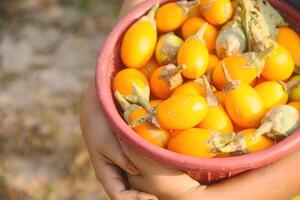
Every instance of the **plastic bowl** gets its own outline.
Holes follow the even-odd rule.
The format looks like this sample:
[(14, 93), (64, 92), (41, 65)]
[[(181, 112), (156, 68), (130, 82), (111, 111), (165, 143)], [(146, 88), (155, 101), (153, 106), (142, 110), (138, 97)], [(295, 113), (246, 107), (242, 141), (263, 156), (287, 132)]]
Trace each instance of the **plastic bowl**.
[[(123, 35), (130, 25), (147, 12), (159, 0), (149, 0), (139, 6), (122, 19), (115, 27), (108, 37), (99, 55), (96, 73), (96, 85), (99, 101), (103, 109), (104, 114), (112, 129), (116, 133), (126, 142), (138, 151), (154, 160), (158, 161), (166, 166), (176, 168), (185, 172), (197, 180), (203, 183), (210, 183), (228, 178), (249, 170), (265, 166), (273, 162), (283, 158), (300, 148), (300, 129), (284, 140), (268, 149), (257, 153), (253, 153), (240, 156), (225, 158), (204, 158), (192, 157), (169, 151), (165, 149), (154, 146), (143, 139), (131, 129), (129, 127), (122, 118), (118, 111), (118, 107), (114, 100), (111, 85), (112, 78), (123, 66), (122, 62), (119, 55), (120, 45)], [(284, 1), (278, 0), (270, 0), (274, 7), (280, 11), (295, 30), (300, 30), (300, 13), (294, 8)], [(160, 3), (172, 2), (170, 0), (161, 0)]]

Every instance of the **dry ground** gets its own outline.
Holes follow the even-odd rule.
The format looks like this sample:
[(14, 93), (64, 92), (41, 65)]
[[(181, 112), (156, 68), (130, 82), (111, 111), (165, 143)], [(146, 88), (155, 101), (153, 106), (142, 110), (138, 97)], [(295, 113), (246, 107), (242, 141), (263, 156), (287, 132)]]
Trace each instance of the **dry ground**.
[(0, 7), (0, 200), (21, 200), (25, 199), (42, 200), (106, 200), (105, 195), (95, 179), (90, 164), (87, 152), (82, 139), (78, 122), (78, 108), (80, 104), (82, 91), (86, 88), (93, 74), (98, 52), (107, 34), (115, 23), (121, 1), (113, 0), (0, 0)]

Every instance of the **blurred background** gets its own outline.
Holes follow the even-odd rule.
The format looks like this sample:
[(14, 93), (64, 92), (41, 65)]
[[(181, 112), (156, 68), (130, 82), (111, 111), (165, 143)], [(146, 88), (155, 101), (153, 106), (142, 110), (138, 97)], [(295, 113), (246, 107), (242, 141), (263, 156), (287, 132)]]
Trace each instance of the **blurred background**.
[(95, 179), (90, 163), (87, 151), (83, 142), (78, 121), (78, 112), (82, 93), (87, 86), (93, 75), (98, 52), (107, 35), (115, 24), (122, 1), (114, 0), (0, 0), (0, 200), (7, 200), (93, 200), (106, 200), (105, 194)]

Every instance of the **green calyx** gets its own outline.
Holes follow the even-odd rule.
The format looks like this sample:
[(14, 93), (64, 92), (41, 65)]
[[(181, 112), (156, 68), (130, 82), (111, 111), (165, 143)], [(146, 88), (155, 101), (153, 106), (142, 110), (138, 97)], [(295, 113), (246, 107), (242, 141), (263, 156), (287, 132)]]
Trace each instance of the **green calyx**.
[(147, 21), (147, 22), (151, 23), (151, 24), (154, 30), (155, 29), (156, 31), (157, 26), (155, 18), (157, 12), (159, 8), (159, 3), (158, 3), (154, 5), (148, 13), (148, 14), (140, 18), (138, 21), (139, 22)]
[(241, 82), (238, 80), (233, 80), (224, 62), (222, 62), (222, 69), (225, 77), (226, 83), (227, 83), (225, 88), (224, 90), (225, 92), (236, 89), (238, 87), (239, 87)]
[(271, 42), (271, 39), (268, 43), (267, 41), (266, 44), (264, 48), (264, 50), (257, 52), (249, 52), (242, 54), (238, 55), (247, 58), (247, 63), (242, 67), (247, 68), (256, 68), (257, 72), (257, 77), (259, 77), (263, 70), (265, 65), (265, 60), (267, 56), (271, 53), (276, 46), (278, 44)]
[(137, 85), (134, 82), (132, 85), (132, 94), (127, 96), (124, 96), (125, 99), (131, 103), (140, 105), (141, 106), (147, 110), (148, 112), (151, 111), (152, 108), (149, 102), (150, 96), (150, 88), (147, 86), (142, 88)]
[(180, 1), (177, 1), (179, 2), (175, 3), (183, 9), (185, 15), (188, 15), (192, 9), (200, 4), (200, 0), (193, 0), (191, 1), (184, 0)]
[(300, 61), (298, 62), (296, 62), (295, 65), (294, 71), (296, 74), (300, 74)]
[(153, 19), (154, 19), (157, 12), (159, 8), (160, 4), (158, 3), (156, 3), (151, 9), (148, 13), (147, 16), (148, 17), (152, 18)]
[(288, 93), (290, 93), (293, 88), (294, 90), (294, 88), (299, 86), (300, 84), (300, 79), (298, 80), (290, 80), (289, 82), (285, 82), (281, 81), (279, 83), (283, 86), (284, 90)]
[(207, 143), (213, 148), (212, 153), (217, 153), (221, 152), (224, 153), (239, 154), (243, 154), (248, 153), (247, 148), (245, 137), (244, 135), (232, 133), (220, 133), (215, 131), (211, 131), (212, 135), (212, 136)]
[(114, 94), (115, 98), (121, 107), (124, 112), (123, 111), (123, 116), (125, 120), (129, 125), (130, 121), (130, 116), (132, 112), (138, 109), (139, 109), (143, 108), (135, 104), (131, 104), (121, 95), (119, 91), (116, 91)]
[(208, 23), (204, 23), (200, 28), (196, 34), (189, 37), (188, 39), (190, 38), (194, 38), (204, 43), (205, 44), (206, 44), (205, 40), (203, 38), (208, 25)]
[(148, 115), (145, 116), (131, 122), (130, 125), (131, 128), (134, 128), (140, 125), (145, 123), (149, 123), (153, 125), (155, 127), (160, 128), (160, 125), (157, 120), (156, 115), (156, 108), (153, 108)]
[(267, 113), (262, 121), (262, 125), (260, 126), (252, 137), (254, 139), (262, 135), (265, 135), (273, 139), (282, 139), (288, 136), (294, 132), (298, 127), (299, 129), (299, 116), (298, 112), (294, 107), (287, 105), (281, 105), (283, 106), (278, 106), (274, 108)]
[(254, 5), (258, 11), (259, 10), (261, 12), (266, 21), (270, 21), (277, 27), (283, 26), (287, 26), (288, 25), (285, 21), (284, 19), (277, 10), (273, 8), (271, 4), (266, 0), (252, 0)]
[(215, 96), (212, 90), (211, 85), (210, 85), (208, 80), (205, 75), (202, 78), (205, 88), (206, 94), (206, 100), (209, 106), (218, 106), (219, 104), (217, 97)]
[(245, 32), (247, 36), (247, 40), (248, 50), (251, 51), (258, 51), (262, 50), (264, 45), (265, 41), (272, 38), (272, 34), (270, 29), (268, 25), (268, 23), (272, 23), (265, 20), (260, 11), (256, 9), (251, 0), (241, 0), (242, 10), (242, 23), (245, 29)]
[(144, 108), (138, 105), (129, 103), (127, 99), (122, 95), (121, 95), (119, 91), (115, 91), (114, 95), (117, 101), (121, 107), (124, 112), (123, 111), (123, 116), (125, 120), (130, 126), (132, 128), (144, 123), (148, 123), (148, 122), (152, 124), (156, 127), (160, 128), (160, 126), (156, 118), (156, 108), (154, 108), (150, 106), (150, 108), (148, 112), (149, 114), (136, 120), (132, 121), (130, 121), (130, 119), (131, 113), (139, 109), (143, 109)]
[(181, 73), (186, 67), (186, 65), (182, 65), (178, 66), (178, 67), (173, 64), (169, 64), (165, 66), (164, 66), (162, 70), (162, 72), (159, 78), (164, 80), (168, 85), (171, 88), (169, 89), (173, 89), (177, 87), (183, 83), (183, 79)]

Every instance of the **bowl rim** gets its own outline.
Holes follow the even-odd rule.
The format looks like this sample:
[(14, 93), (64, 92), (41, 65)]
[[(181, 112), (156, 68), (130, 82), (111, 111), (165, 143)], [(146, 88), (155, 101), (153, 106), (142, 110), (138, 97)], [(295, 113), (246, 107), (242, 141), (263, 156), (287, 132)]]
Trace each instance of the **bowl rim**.
[[(119, 21), (113, 30), (109, 35), (106, 41), (102, 47), (99, 55), (96, 70), (95, 78), (97, 95), (104, 115), (114, 132), (118, 134), (121, 138), (133, 146), (139, 151), (149, 157), (157, 161), (171, 166), (175, 166), (183, 170), (216, 172), (243, 171), (264, 166), (285, 157), (300, 148), (300, 128), (293, 134), (282, 141), (265, 150), (255, 153), (251, 153), (239, 156), (223, 158), (202, 158), (189, 156), (169, 151), (169, 150), (158, 147), (146, 141), (133, 131), (124, 121), (118, 111), (112, 99), (111, 78), (107, 76), (107, 68), (109, 59), (115, 47), (115, 45), (126, 30), (131, 24), (150, 9), (156, 2), (165, 3), (173, 0), (149, 0), (141, 4)], [(277, 2), (277, 0), (272, 1)]]

